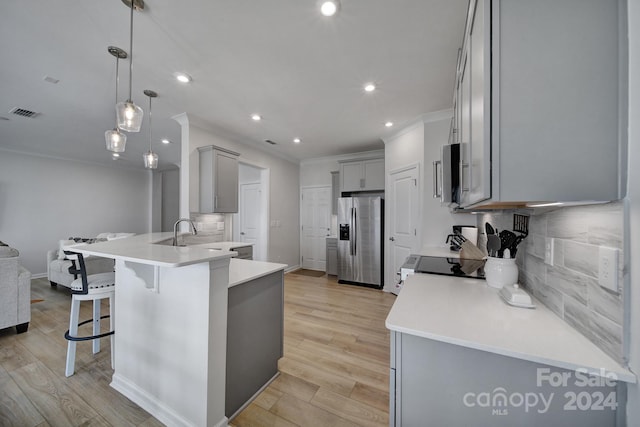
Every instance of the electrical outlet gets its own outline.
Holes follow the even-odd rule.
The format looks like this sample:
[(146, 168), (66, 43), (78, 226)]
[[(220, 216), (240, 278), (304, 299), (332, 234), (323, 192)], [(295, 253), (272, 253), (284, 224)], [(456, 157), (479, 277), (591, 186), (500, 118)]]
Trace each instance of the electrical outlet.
[(599, 285), (604, 288), (617, 292), (618, 292), (618, 249), (606, 247), (599, 247)]
[(546, 238), (545, 239), (545, 264), (552, 266), (555, 264), (553, 262), (554, 258), (554, 238), (550, 238), (548, 237)]
[(224, 225), (225, 226), (224, 222), (217, 222), (217, 230), (223, 230), (225, 229)]

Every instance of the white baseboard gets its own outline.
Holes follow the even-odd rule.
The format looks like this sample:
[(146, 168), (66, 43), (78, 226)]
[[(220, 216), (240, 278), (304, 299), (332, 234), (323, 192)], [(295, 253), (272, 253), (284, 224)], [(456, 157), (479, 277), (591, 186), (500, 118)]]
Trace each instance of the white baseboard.
[(279, 370), (274, 376), (270, 379), (253, 395), (228, 419), (232, 420), (250, 404), (256, 399), (256, 397), (266, 389), (280, 374)]
[[(138, 387), (134, 384), (116, 373), (114, 373), (110, 386), (148, 412), (161, 422), (169, 426), (198, 427), (188, 420), (187, 420), (146, 392)], [(228, 424), (228, 418), (223, 416), (221, 420), (214, 425), (214, 427), (226, 427)]]
[(299, 264), (294, 266), (290, 266), (286, 268), (285, 269), (285, 274), (297, 270), (301, 268), (301, 267)]

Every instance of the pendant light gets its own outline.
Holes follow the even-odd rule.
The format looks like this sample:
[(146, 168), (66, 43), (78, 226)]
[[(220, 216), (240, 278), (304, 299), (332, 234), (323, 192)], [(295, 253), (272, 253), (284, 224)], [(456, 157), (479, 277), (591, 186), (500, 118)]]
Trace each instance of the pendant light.
[[(116, 153), (124, 152), (127, 138), (126, 135), (119, 130), (116, 121), (116, 127), (105, 132), (105, 141), (107, 150)], [(119, 60), (127, 58), (127, 53), (120, 48), (113, 46), (108, 46), (108, 52), (116, 58), (116, 87), (115, 91), (116, 97), (116, 104), (118, 101), (119, 66)]]
[(149, 123), (148, 127), (149, 131), (149, 151), (143, 154), (145, 168), (150, 169), (156, 169), (158, 165), (158, 155), (152, 151), (151, 145), (152, 143), (152, 111), (151, 104), (152, 98), (157, 97), (157, 93), (151, 90), (144, 90), (144, 94), (149, 97)]
[(116, 109), (118, 128), (124, 131), (131, 132), (139, 132), (141, 127), (143, 116), (143, 109), (133, 103), (132, 98), (132, 79), (133, 57), (133, 18), (134, 6), (140, 10), (144, 8), (144, 4), (143, 0), (131, 0), (127, 1), (123, 0), (125, 4), (130, 5), (130, 48), (129, 52), (130, 56), (129, 67), (129, 98), (124, 102), (116, 103)]

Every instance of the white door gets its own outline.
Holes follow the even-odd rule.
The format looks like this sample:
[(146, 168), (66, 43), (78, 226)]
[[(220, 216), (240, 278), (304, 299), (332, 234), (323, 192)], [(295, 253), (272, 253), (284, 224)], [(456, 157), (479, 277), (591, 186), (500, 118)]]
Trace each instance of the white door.
[(239, 238), (241, 242), (254, 243), (253, 250), (254, 250), (253, 259), (258, 260), (263, 260), (261, 252), (261, 247), (259, 240), (261, 233), (261, 223), (260, 219), (262, 214), (262, 192), (260, 183), (250, 183), (246, 184), (240, 184), (240, 201), (238, 218), (239, 220)]
[(418, 182), (418, 166), (414, 166), (391, 172), (388, 177), (389, 189), (386, 195), (389, 217), (387, 222), (388, 250), (389, 257), (386, 263), (386, 282), (384, 287), (391, 291), (397, 282), (396, 274), (408, 256), (417, 250), (419, 242), (418, 231), (419, 206), (420, 202)]
[(301, 264), (303, 268), (315, 270), (326, 271), (326, 237), (330, 235), (331, 193), (331, 187), (311, 187), (302, 189), (301, 212)]

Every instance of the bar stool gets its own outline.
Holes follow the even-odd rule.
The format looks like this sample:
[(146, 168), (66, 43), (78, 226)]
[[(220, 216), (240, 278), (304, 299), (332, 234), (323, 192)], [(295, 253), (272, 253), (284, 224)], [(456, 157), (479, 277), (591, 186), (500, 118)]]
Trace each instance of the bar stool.
[[(64, 251), (68, 259), (72, 260), (72, 265), (69, 269), (69, 273), (81, 275), (71, 283), (72, 298), (69, 329), (64, 333), (68, 343), (65, 377), (73, 376), (76, 353), (76, 342), (93, 340), (93, 354), (100, 352), (100, 338), (111, 335), (111, 366), (114, 367), (114, 345), (115, 295), (115, 273), (111, 272), (87, 275), (83, 254), (71, 251)], [(80, 302), (87, 300), (93, 301), (93, 318), (79, 323)], [(78, 336), (78, 327), (88, 323), (93, 323), (93, 336)], [(101, 299), (109, 298), (109, 307), (110, 315), (100, 316), (100, 309)], [(100, 320), (110, 317), (110, 332), (100, 333)]]

